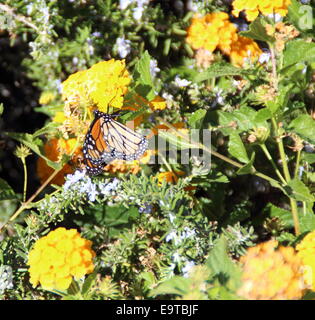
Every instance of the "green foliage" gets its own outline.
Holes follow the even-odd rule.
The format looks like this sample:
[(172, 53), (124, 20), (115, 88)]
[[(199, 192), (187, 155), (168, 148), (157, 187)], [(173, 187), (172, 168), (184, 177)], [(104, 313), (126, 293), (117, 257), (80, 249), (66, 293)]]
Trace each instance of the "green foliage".
[[(182, 1), (147, 1), (140, 10), (135, 0), (122, 10), (120, 1), (28, 1), (6, 0), (0, 9), (10, 23), (3, 26), (3, 37), (19, 48), (21, 43), (30, 50), (20, 53), (21, 63), (18, 67), (41, 93), (52, 93), (51, 101), (31, 108), (48, 116), (42, 129), (34, 126), (32, 132), (21, 132), (17, 127), (5, 133), (7, 139), (14, 139), (29, 148), (37, 158), (42, 158), (55, 173), (66, 164), (74, 165), (67, 155), (58, 162), (50, 160), (44, 152), (44, 142), (51, 137), (63, 136), (59, 125), (51, 121), (57, 112), (63, 110), (64, 102), (61, 97), (61, 84), (69, 75), (88, 68), (101, 60), (125, 59), (132, 81), (124, 97), (130, 105), (137, 104), (137, 111), (124, 111), (118, 118), (122, 123), (143, 117), (140, 127), (150, 129), (163, 124), (171, 128), (159, 132), (158, 138), (165, 144), (154, 157), (154, 163), (141, 164), (138, 174), (118, 171), (91, 177), (78, 170), (66, 177), (62, 185), (27, 186), (27, 176), (36, 175), (28, 164), (24, 177), (19, 177), (21, 186), (25, 183), (27, 191), (38, 189), (27, 201), (4, 179), (0, 178), (0, 221), (2, 226), (0, 249), (0, 298), (5, 299), (62, 299), (66, 300), (147, 299), (238, 299), (237, 290), (242, 285), (239, 259), (249, 247), (266, 240), (276, 239), (283, 245), (295, 246), (302, 235), (315, 230), (314, 201), (315, 182), (314, 163), (314, 74), (315, 48), (312, 29), (304, 30), (300, 26), (301, 4), (294, 0), (283, 22), (290, 22), (302, 32), (297, 38), (283, 38), (283, 44), (276, 36), (267, 34), (266, 25), (275, 26), (271, 18), (261, 16), (248, 25), (248, 30), (238, 34), (257, 41), (271, 53), (269, 61), (257, 63), (246, 61), (243, 68), (228, 63), (228, 55), (213, 54), (213, 63), (201, 69), (196, 61), (201, 57), (185, 41), (193, 13)], [(51, 292), (30, 286), (28, 268), (28, 255), (36, 240), (59, 226), (79, 229), (83, 237), (91, 240), (96, 254), (94, 272), (83, 279), (74, 279), (68, 290)], [(194, 1), (198, 12), (204, 14), (216, 11), (229, 11), (230, 7), (221, 1)], [(165, 99), (167, 108), (152, 111), (148, 105), (157, 95)], [(159, 173), (175, 172), (174, 183), (158, 180)], [(0, 103), (0, 119), (13, 111), (4, 103)], [(175, 154), (181, 161), (174, 163), (166, 151), (168, 147), (176, 148)], [(211, 156), (211, 163), (192, 154), (192, 150)], [(204, 132), (209, 133), (209, 139), (198, 139)], [(185, 130), (173, 130), (179, 122)], [(128, 45), (122, 49), (119, 40), (123, 39)], [(192, 129), (197, 131), (197, 136), (190, 135)]]

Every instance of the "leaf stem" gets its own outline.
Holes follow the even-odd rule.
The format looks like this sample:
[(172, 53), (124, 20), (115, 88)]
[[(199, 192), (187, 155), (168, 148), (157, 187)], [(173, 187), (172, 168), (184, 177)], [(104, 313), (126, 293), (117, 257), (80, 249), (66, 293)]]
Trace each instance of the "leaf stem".
[[(220, 159), (236, 167), (241, 168), (243, 167), (243, 165), (211, 149), (201, 143), (196, 143), (196, 148), (199, 148), (204, 150), (210, 154), (215, 156)], [(279, 187), (281, 190), (281, 186), (278, 181), (264, 174), (259, 172), (253, 167), (253, 174), (264, 179), (268, 181), (273, 185)], [(171, 124), (159, 117), (156, 119), (163, 123), (171, 130), (177, 135), (183, 138), (185, 141), (190, 143), (189, 139), (190, 138), (175, 129)]]
[(265, 144), (260, 144), (261, 149), (262, 149), (266, 156), (268, 160), (269, 160), (277, 175), (283, 184), (286, 184), (286, 181), (279, 170), (271, 156)]
[[(283, 143), (283, 140), (279, 131), (279, 127), (274, 116), (271, 118), (274, 129), (276, 137), (276, 141), (277, 143), (281, 161), (282, 161), (282, 164), (284, 176), (287, 183), (291, 180), (291, 178), (289, 170)], [(299, 222), (297, 205), (297, 201), (294, 199), (290, 197), (290, 202), (292, 215), (294, 224), (295, 234), (298, 235), (300, 234), (300, 229)]]

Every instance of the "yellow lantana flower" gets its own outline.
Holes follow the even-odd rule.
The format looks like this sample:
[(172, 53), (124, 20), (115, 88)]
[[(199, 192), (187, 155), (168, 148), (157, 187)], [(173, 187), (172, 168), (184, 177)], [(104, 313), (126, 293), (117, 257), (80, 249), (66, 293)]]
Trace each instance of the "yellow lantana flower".
[(229, 47), (232, 42), (237, 38), (237, 28), (229, 21), (229, 17), (227, 13), (223, 12), (216, 12), (214, 13), (210, 13), (202, 17), (196, 15), (192, 20), (190, 27), (187, 30), (187, 34), (186, 41), (191, 45), (193, 49), (197, 50), (201, 48), (212, 52), (218, 47), (222, 49), (226, 52), (229, 52)]
[(288, 13), (288, 7), (291, 3), (291, 0), (266, 0), (262, 1), (258, 0), (235, 0), (233, 3), (233, 7), (232, 14), (238, 17), (240, 12), (244, 10), (246, 14), (247, 21), (252, 21), (256, 19), (259, 14), (260, 13), (264, 15), (277, 14), (284, 16)]
[(102, 61), (93, 65), (90, 69), (73, 74), (66, 80), (62, 84), (63, 88), (62, 92), (62, 96), (65, 101), (72, 102), (76, 102), (81, 101), (88, 105), (90, 104), (95, 106), (98, 110), (107, 113), (109, 107), (120, 108), (123, 106), (123, 96), (127, 93), (129, 84), (131, 80), (131, 78), (125, 66), (125, 60), (116, 60), (112, 59), (108, 61)]
[[(256, 42), (252, 39), (243, 37), (238, 35), (236, 26), (231, 21), (230, 23), (228, 14), (224, 12), (219, 12), (217, 13), (210, 13), (203, 17), (195, 16), (192, 20), (191, 26), (188, 28), (186, 41), (197, 51), (196, 57), (198, 65), (203, 65), (205, 61), (200, 61), (205, 57), (207, 52), (211, 62), (213, 60), (210, 55), (214, 50), (219, 49), (224, 54), (229, 56), (232, 64), (239, 67), (242, 67), (246, 58), (252, 62), (258, 58), (262, 52)], [(210, 63), (206, 61), (206, 67)], [(202, 52), (202, 57), (200, 56), (200, 52)]]
[(278, 247), (278, 241), (271, 240), (248, 249), (246, 254), (241, 257), (240, 261), (243, 266), (242, 286), (237, 293), (246, 299), (255, 300), (284, 300), (299, 299), (303, 296), (304, 290), (303, 284), (302, 265), (300, 258), (296, 254), (292, 247)]
[(303, 268), (305, 280), (308, 286), (314, 291), (315, 291), (315, 231), (308, 233), (303, 239), (296, 247), (297, 251), (298, 251), (298, 255), (301, 259), (305, 268)]
[(35, 287), (39, 284), (46, 290), (65, 290), (70, 286), (73, 277), (77, 279), (81, 278), (85, 275), (93, 272), (94, 268), (93, 259), (95, 257), (95, 253), (91, 248), (92, 242), (81, 237), (77, 230), (73, 229), (58, 228), (48, 233), (48, 235), (41, 238), (36, 242), (33, 248), (29, 253), (28, 260), (30, 279), (31, 284)]
[(163, 98), (159, 96), (156, 96), (154, 99), (149, 102), (149, 104), (152, 110), (164, 110), (166, 107), (166, 100)]
[(241, 67), (245, 64), (246, 60), (253, 62), (258, 59), (262, 52), (261, 50), (255, 41), (249, 38), (245, 37), (239, 36), (237, 41), (232, 44), (230, 54), (229, 53), (230, 59), (232, 64), (236, 66)]

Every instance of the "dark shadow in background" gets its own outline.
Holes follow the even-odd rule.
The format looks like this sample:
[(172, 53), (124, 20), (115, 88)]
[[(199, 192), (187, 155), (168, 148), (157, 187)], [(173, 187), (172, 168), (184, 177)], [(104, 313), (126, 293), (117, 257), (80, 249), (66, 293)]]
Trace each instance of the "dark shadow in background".
[[(15, 192), (22, 193), (24, 178), (22, 163), (14, 154), (15, 148), (20, 144), (3, 133), (8, 131), (28, 133), (32, 133), (43, 126), (47, 117), (43, 114), (34, 111), (34, 107), (38, 107), (39, 90), (33, 85), (31, 80), (27, 78), (25, 71), (22, 66), (22, 61), (28, 54), (28, 49), (27, 45), (21, 41), (17, 40), (14, 46), (10, 46), (10, 40), (7, 34), (0, 35), (0, 101), (4, 106), (4, 111), (0, 119), (0, 177), (6, 180)], [(36, 165), (37, 157), (33, 155), (26, 158), (28, 173), (28, 179), (27, 198), (39, 187), (39, 182), (36, 173)]]

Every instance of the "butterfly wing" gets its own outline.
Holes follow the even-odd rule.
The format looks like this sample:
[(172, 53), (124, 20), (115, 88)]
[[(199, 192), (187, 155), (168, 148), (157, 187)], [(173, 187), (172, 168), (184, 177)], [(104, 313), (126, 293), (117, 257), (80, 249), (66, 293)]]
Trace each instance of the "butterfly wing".
[(91, 124), (88, 133), (87, 133), (83, 147), (84, 161), (89, 174), (96, 175), (102, 172), (104, 165), (116, 159), (129, 160), (139, 159), (146, 150), (148, 146), (148, 142), (146, 138), (118, 122), (114, 120), (110, 115), (95, 110), (95, 118)]
[(111, 121), (105, 121), (102, 127), (103, 134), (110, 150), (110, 154), (104, 153), (104, 156), (110, 156), (115, 158), (129, 161), (139, 159), (143, 154), (146, 150), (148, 146), (148, 142), (146, 138), (125, 126), (118, 122), (112, 119)]

